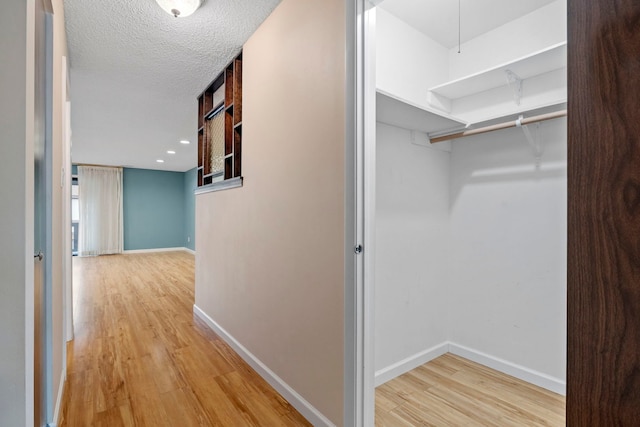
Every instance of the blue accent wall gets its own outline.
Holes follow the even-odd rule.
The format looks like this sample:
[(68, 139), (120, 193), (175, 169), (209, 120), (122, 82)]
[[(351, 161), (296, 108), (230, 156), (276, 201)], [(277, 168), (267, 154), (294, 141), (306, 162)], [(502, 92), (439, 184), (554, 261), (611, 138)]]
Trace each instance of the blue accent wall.
[(190, 249), (195, 250), (195, 197), (194, 190), (196, 189), (197, 181), (197, 168), (194, 168), (184, 173), (184, 186), (183, 190), (184, 200), (184, 242), (183, 246)]
[[(197, 182), (197, 167), (185, 172), (174, 172), (129, 168), (123, 168), (123, 192), (124, 250), (153, 249), (175, 247), (185, 247), (195, 251), (195, 197), (194, 192)], [(72, 169), (72, 174), (77, 175), (77, 165), (73, 164)]]
[(124, 250), (131, 250), (184, 247), (186, 242), (185, 231), (185, 186), (184, 179), (185, 173), (140, 169), (124, 168), (123, 175), (123, 210), (124, 232)]

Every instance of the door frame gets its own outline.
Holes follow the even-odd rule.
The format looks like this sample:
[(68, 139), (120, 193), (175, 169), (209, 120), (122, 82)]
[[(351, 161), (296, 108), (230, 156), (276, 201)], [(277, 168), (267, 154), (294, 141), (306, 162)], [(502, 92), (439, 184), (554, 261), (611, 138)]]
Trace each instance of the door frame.
[(44, 74), (45, 78), (45, 168), (44, 184), (46, 196), (45, 207), (45, 231), (44, 284), (43, 288), (44, 294), (43, 302), (44, 306), (44, 324), (45, 344), (44, 349), (45, 389), (44, 393), (45, 415), (45, 423), (49, 423), (53, 417), (54, 406), (53, 349), (53, 227), (53, 205), (54, 187), (53, 178), (54, 174), (53, 167), (53, 97), (54, 32), (54, 25), (53, 8), (50, 0), (42, 0), (44, 9), (45, 23), (45, 54), (46, 58)]
[(375, 405), (373, 312), (374, 306), (373, 281), (375, 254), (374, 248), (375, 228), (375, 74), (375, 6), (370, 0), (347, 0), (347, 27), (346, 136), (345, 169), (345, 306), (344, 426), (372, 426), (374, 422)]
[[(71, 106), (69, 90), (68, 61), (67, 57), (63, 55), (61, 67), (61, 80), (62, 94), (60, 107), (62, 112), (62, 202), (63, 209), (62, 220), (63, 252), (63, 322), (65, 330), (64, 337), (65, 342), (72, 341), (74, 336), (73, 321), (72, 272), (72, 249), (70, 240), (72, 224), (71, 211), (72, 164), (71, 163)], [(66, 360), (66, 345), (63, 345), (63, 360)]]
[[(568, 100), (579, 99), (579, 106), (571, 110), (568, 119), (568, 226), (567, 373), (567, 419), (570, 424), (599, 422), (603, 425), (617, 421), (631, 426), (638, 416), (637, 388), (638, 348), (637, 331), (640, 327), (631, 307), (638, 304), (638, 290), (629, 286), (637, 276), (637, 269), (629, 267), (631, 257), (624, 251), (636, 247), (610, 234), (602, 224), (614, 224), (617, 218), (609, 214), (620, 213), (625, 205), (620, 182), (624, 177), (636, 187), (633, 174), (621, 175), (616, 171), (622, 156), (633, 152), (638, 128), (633, 108), (624, 110), (631, 118), (618, 127), (610, 126), (620, 121), (619, 107), (623, 102), (613, 96), (602, 96), (604, 85), (584, 85), (595, 79), (611, 83), (607, 73), (593, 74), (598, 64), (610, 64), (614, 49), (602, 49), (610, 40), (626, 42), (627, 54), (633, 41), (621, 14), (616, 22), (611, 20), (611, 5), (602, 1), (568, 0), (569, 72), (574, 78), (568, 82)], [(346, 183), (351, 177), (356, 184), (352, 194), (347, 191), (346, 213), (351, 214), (349, 196), (356, 195), (357, 202), (353, 207), (356, 242), (366, 242), (364, 256), (357, 257), (352, 283), (347, 273), (345, 301), (345, 425), (372, 425), (375, 406), (373, 383), (368, 383), (373, 377), (373, 336), (365, 333), (373, 327), (373, 278), (375, 255), (373, 250), (375, 215), (375, 199), (375, 181), (367, 187), (367, 178), (375, 178), (375, 152), (367, 152), (367, 143), (375, 145), (375, 136), (370, 127), (376, 120), (367, 120), (367, 113), (375, 110), (375, 75), (367, 74), (367, 64), (371, 59), (375, 71), (375, 60), (366, 49), (375, 44), (375, 14), (366, 15), (368, 0), (357, 0), (356, 15), (346, 17), (356, 24), (353, 37), (355, 65), (353, 81), (354, 111), (347, 110), (347, 123), (354, 123), (352, 133), (347, 135), (347, 163), (350, 159), (349, 142), (355, 141), (354, 176), (346, 175)], [(629, 0), (616, 0), (617, 7), (629, 17), (636, 16), (639, 8)], [(625, 91), (610, 91), (622, 95), (626, 106), (638, 106), (628, 85)], [(633, 222), (622, 224), (620, 236), (634, 236)], [(638, 87), (640, 79), (624, 78), (622, 82)], [(616, 356), (625, 361), (623, 371), (613, 363)], [(592, 195), (594, 182), (603, 190), (597, 197)], [(618, 73), (628, 78), (633, 69), (628, 67)], [(615, 337), (617, 348), (609, 346), (606, 337)], [(602, 70), (612, 71), (617, 67), (603, 65)], [(588, 59), (578, 51), (593, 53)], [(604, 33), (602, 25), (604, 19), (609, 25)], [(628, 322), (626, 328), (619, 328), (621, 322)], [(606, 119), (595, 120), (598, 113)], [(625, 162), (637, 160), (637, 155)], [(346, 253), (347, 267), (351, 264)], [(351, 408), (355, 415), (349, 418)], [(594, 162), (595, 169), (587, 166)], [(609, 254), (609, 258), (596, 255)], [(588, 86), (593, 92), (583, 90)]]

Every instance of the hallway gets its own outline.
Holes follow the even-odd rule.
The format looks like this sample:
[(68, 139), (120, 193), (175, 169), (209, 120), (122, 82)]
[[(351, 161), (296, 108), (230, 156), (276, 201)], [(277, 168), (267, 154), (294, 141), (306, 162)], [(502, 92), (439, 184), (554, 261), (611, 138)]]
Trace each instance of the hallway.
[(81, 426), (302, 426), (310, 424), (211, 330), (191, 315), (194, 298), (194, 256), (186, 252), (166, 252), (162, 253), (117, 255), (88, 258), (73, 258), (75, 339), (68, 346), (68, 380), (62, 404), (62, 427)]

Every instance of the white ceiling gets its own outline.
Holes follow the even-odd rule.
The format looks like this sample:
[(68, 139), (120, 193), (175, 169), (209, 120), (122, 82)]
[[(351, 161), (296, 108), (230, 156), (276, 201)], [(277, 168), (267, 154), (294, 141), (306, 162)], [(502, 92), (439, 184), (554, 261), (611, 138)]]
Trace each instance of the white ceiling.
[[(445, 47), (450, 48), (458, 45), (458, 0), (378, 0), (379, 6), (428, 36)], [(461, 39), (463, 43), (554, 1), (555, 0), (460, 0), (460, 27)]]
[[(243, 44), (281, 0), (208, 0), (194, 15), (184, 18), (174, 18), (162, 10), (154, 0), (64, 0), (71, 73), (72, 159), (74, 163), (96, 164), (178, 171), (185, 171), (197, 166), (197, 109), (196, 98), (241, 48)], [(191, 140), (191, 145), (179, 144), (180, 139)], [(166, 154), (167, 149), (177, 151), (174, 155)], [(165, 163), (157, 163), (155, 159), (164, 159)]]

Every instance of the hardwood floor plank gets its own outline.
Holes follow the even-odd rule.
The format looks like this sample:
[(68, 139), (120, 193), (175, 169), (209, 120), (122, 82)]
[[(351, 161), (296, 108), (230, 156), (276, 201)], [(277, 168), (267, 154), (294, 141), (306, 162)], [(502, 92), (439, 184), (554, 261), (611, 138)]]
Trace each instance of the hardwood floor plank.
[(74, 259), (74, 317), (75, 339), (67, 345), (67, 364), (68, 380), (63, 399), (60, 425), (64, 427), (109, 426), (311, 426), (304, 418), (248, 365), (217, 335), (192, 314), (194, 299), (194, 256), (185, 252), (120, 255)]
[(565, 414), (565, 410), (564, 399), (558, 395), (549, 391), (525, 382), (510, 376), (502, 374), (485, 367), (480, 367), (477, 369), (471, 369), (463, 371), (453, 376), (456, 381), (472, 387), (481, 386), (485, 393), (491, 394), (496, 398), (507, 398), (511, 402), (518, 403), (523, 409), (529, 407), (535, 412), (543, 411), (564, 418)]
[(166, 412), (160, 396), (157, 392), (149, 392), (143, 395), (136, 393), (132, 395), (130, 401), (134, 423), (135, 426), (166, 426), (170, 425), (168, 416)]
[[(241, 425), (246, 426), (256, 426), (252, 415), (246, 413), (246, 408), (237, 404), (237, 396), (227, 395), (217, 382), (215, 377), (209, 377), (203, 382), (194, 385), (192, 390), (206, 413), (212, 421), (212, 425), (219, 426)], [(215, 405), (210, 403), (215, 401)]]
[(408, 402), (390, 412), (392, 412), (400, 418), (419, 426), (433, 426), (442, 427), (449, 426), (453, 427), (466, 426), (479, 426), (484, 424), (469, 417), (457, 410), (453, 404), (437, 396), (424, 392), (411, 394), (408, 398)]
[(160, 395), (167, 414), (168, 421), (174, 425), (178, 425), (186, 427), (208, 426), (214, 424), (203, 410), (198, 401), (182, 389), (176, 389)]
[(383, 384), (376, 389), (375, 398), (376, 410), (380, 409), (383, 412), (389, 412), (399, 406), (403, 404), (407, 401), (399, 391), (386, 384)]
[(450, 403), (458, 410), (469, 417), (482, 419), (487, 426), (503, 427), (520, 425), (517, 421), (518, 417), (522, 415), (518, 408), (511, 405), (475, 389), (471, 389), (459, 384), (458, 387), (434, 387), (426, 392), (445, 400)]
[(503, 427), (538, 426), (565, 426), (565, 401), (564, 397), (452, 354), (446, 354), (376, 388), (376, 426), (430, 425), (439, 426), (471, 426), (475, 425)]
[(121, 425), (125, 427), (135, 427), (135, 422), (132, 411), (131, 406), (129, 401), (128, 401), (118, 407), (120, 414), (120, 419), (122, 423)]
[(416, 425), (411, 423), (408, 421), (399, 417), (393, 412), (378, 409), (376, 406), (375, 419), (375, 423), (377, 427), (412, 427)]
[(117, 406), (102, 412), (98, 412), (94, 418), (94, 422), (96, 427), (108, 427), (116, 425), (123, 425), (124, 423), (121, 412), (119, 406)]
[(389, 382), (385, 384), (391, 392), (395, 393), (398, 396), (406, 399), (409, 395), (427, 390), (429, 388), (437, 384), (435, 380), (429, 378), (422, 375), (418, 375), (418, 371), (414, 370), (397, 377), (398, 381)]

